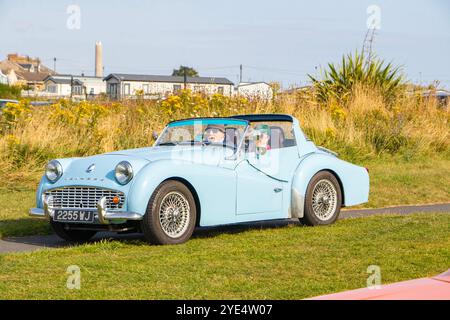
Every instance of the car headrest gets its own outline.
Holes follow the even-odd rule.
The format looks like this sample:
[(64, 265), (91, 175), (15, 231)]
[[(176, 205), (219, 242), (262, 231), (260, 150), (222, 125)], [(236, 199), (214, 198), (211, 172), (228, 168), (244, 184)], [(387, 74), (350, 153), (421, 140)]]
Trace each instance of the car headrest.
[(274, 149), (283, 148), (284, 146), (285, 140), (285, 136), (284, 131), (281, 127), (277, 126), (271, 126), (270, 131), (271, 131), (270, 144), (271, 148)]

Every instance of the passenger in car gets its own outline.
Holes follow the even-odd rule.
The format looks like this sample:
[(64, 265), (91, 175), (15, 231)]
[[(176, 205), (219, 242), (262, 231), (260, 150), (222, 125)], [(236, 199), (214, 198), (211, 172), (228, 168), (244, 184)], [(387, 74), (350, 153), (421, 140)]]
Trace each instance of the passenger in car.
[(270, 150), (271, 146), (269, 142), (270, 140), (270, 127), (266, 124), (260, 124), (255, 127), (255, 137), (256, 135), (255, 146), (258, 148), (262, 148), (266, 150)]

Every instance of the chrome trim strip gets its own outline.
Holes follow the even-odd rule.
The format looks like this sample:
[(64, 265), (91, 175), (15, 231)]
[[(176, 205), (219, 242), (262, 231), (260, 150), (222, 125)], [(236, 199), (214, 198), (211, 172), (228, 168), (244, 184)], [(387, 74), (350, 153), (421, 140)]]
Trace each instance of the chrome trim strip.
[(53, 202), (53, 196), (47, 196), (44, 194), (43, 193), (42, 199), (44, 210), (45, 217), (48, 219), (53, 218), (54, 214), (54, 212), (50, 207), (49, 203), (52, 202)]
[(105, 219), (108, 220), (131, 220), (138, 221), (143, 220), (143, 216), (140, 215), (140, 214), (133, 212), (107, 212), (105, 216)]
[(325, 152), (335, 156), (338, 157), (338, 153), (326, 148), (321, 146), (317, 146), (318, 149)]
[(142, 216), (137, 213), (131, 212), (108, 212), (106, 206), (107, 197), (102, 197), (98, 202), (97, 206), (98, 218), (101, 224), (107, 224), (111, 220), (142, 220), (143, 218)]
[(43, 209), (39, 208), (31, 208), (29, 211), (29, 215), (35, 217), (45, 218), (45, 214)]
[(291, 207), (289, 211), (289, 218), (302, 218), (304, 215), (304, 202), (305, 200), (303, 196), (294, 188), (292, 188), (291, 195)]
[(107, 224), (107, 221), (105, 220), (106, 212), (106, 197), (103, 197), (98, 201), (97, 205), (98, 219), (101, 224)]

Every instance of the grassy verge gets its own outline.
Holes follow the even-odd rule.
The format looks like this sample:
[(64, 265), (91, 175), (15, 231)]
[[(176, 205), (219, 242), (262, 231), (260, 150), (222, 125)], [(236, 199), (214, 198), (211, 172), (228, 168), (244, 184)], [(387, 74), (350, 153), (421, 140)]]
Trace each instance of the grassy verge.
[[(332, 226), (315, 228), (296, 226), (273, 228), (226, 231), (215, 230), (201, 233), (184, 245), (174, 246), (149, 246), (139, 241), (107, 241), (63, 249), (44, 250), (32, 253), (0, 255), (0, 299), (129, 299), (298, 299), (366, 286), (368, 265), (377, 265), (381, 267), (382, 283), (388, 283), (438, 274), (448, 269), (450, 262), (450, 214), (418, 214), (408, 216), (380, 216), (361, 219), (343, 220)], [(81, 270), (81, 290), (70, 290), (66, 288), (67, 275), (66, 270), (69, 265), (78, 265)]]
[(444, 202), (450, 202), (450, 159), (430, 158), (415, 159), (408, 161), (395, 157), (369, 161), (361, 164), (369, 168), (370, 172), (370, 193), (369, 202), (364, 207), (376, 208), (381, 207), (399, 205), (407, 205)]
[[(370, 202), (360, 207), (367, 207), (376, 208), (385, 206), (421, 204), (425, 203), (448, 202), (450, 198), (450, 160), (442, 159), (434, 159), (407, 161), (396, 158), (385, 158), (381, 160), (372, 160), (361, 164), (370, 168), (371, 183)], [(50, 230), (46, 222), (29, 218), (27, 214), (29, 208), (35, 206), (35, 189), (30, 185), (20, 189), (0, 188), (0, 203), (4, 204), (0, 214), (0, 236), (16, 236), (48, 233)]]
[(30, 218), (28, 215), (28, 209), (35, 206), (35, 190), (31, 188), (27, 188), (25, 189), (12, 191), (4, 188), (0, 188), (0, 203), (2, 203), (2, 208), (0, 211), (0, 237), (11, 236), (33, 235), (36, 234), (46, 234), (50, 232), (50, 229), (47, 222)]

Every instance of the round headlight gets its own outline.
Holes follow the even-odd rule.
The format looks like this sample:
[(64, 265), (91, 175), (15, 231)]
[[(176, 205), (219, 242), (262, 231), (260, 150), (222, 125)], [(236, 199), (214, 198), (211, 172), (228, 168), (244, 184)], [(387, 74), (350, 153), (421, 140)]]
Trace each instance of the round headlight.
[(48, 180), (53, 183), (55, 182), (62, 176), (63, 172), (62, 166), (58, 161), (54, 160), (51, 160), (47, 165), (45, 174)]
[(126, 161), (122, 161), (116, 166), (115, 171), (115, 177), (118, 183), (124, 185), (130, 182), (133, 177), (133, 171), (132, 167), (130, 163)]

